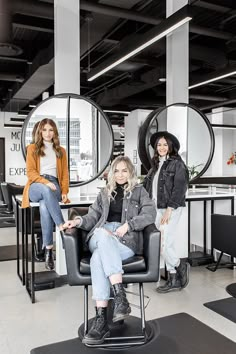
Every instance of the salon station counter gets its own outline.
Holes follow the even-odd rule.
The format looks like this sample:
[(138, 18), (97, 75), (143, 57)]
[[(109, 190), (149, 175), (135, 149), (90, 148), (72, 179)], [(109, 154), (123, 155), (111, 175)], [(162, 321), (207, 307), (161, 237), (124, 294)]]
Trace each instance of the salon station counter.
[[(211, 255), (211, 213), (234, 215), (235, 198), (236, 194), (227, 190), (219, 190), (221, 191), (206, 189), (190, 189), (187, 194), (186, 199), (186, 208), (183, 208), (183, 212), (180, 221), (176, 230), (176, 236), (179, 241), (177, 245), (177, 253), (180, 258), (188, 258), (191, 251), (193, 251), (197, 248), (210, 255)], [(66, 269), (65, 254), (62, 244), (60, 233), (58, 229), (56, 229), (56, 274), (59, 276), (63, 276), (67, 273)], [(90, 206), (96, 198), (95, 194), (92, 195), (80, 196), (80, 198), (70, 198), (72, 203), (66, 204), (60, 203), (63, 215), (66, 221), (68, 218), (68, 210), (70, 207), (81, 206)], [(34, 274), (34, 266), (32, 262), (33, 258), (31, 256), (31, 268), (33, 272), (31, 272), (31, 282), (33, 285)], [(33, 303), (35, 300), (34, 290), (31, 284), (31, 290), (27, 289), (30, 294)], [(39, 203), (30, 203), (31, 212), (33, 212), (34, 208), (38, 208)], [(18, 208), (20, 208), (22, 196), (17, 196), (17, 202)], [(161, 259), (161, 268), (164, 268), (164, 263)], [(18, 243), (19, 241), (19, 233), (18, 235)]]
[[(203, 255), (209, 256), (209, 260), (204, 259), (203, 263), (199, 262), (199, 264), (210, 263), (213, 261), (211, 254), (212, 253), (211, 246), (211, 214), (215, 213), (218, 214), (234, 215), (236, 194), (232, 190), (212, 187), (205, 188), (190, 188), (187, 193), (186, 198), (186, 208), (184, 208), (178, 228), (176, 237), (180, 240), (177, 246), (177, 251), (180, 258), (188, 258), (192, 252), (197, 250), (202, 251)], [(191, 265), (197, 265), (196, 263)]]

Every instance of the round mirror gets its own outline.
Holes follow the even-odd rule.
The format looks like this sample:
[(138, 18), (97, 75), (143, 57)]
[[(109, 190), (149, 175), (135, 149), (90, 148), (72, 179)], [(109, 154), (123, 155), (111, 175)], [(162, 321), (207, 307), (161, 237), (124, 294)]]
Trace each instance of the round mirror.
[(31, 143), (33, 139), (32, 135), (35, 124), (45, 118), (49, 118), (54, 120), (59, 131), (60, 145), (66, 149), (68, 159), (70, 178), (70, 186), (75, 186), (87, 184), (98, 177), (105, 169), (111, 159), (113, 152), (113, 133), (111, 125), (106, 115), (98, 105), (89, 99), (75, 94), (60, 94), (51, 97), (43, 101), (32, 110), (25, 120), (22, 130), (22, 139), (21, 141), (24, 158), (26, 157), (26, 146)]
[(139, 131), (138, 148), (139, 155), (144, 168), (148, 171), (151, 167), (151, 161), (154, 151), (150, 143), (150, 138), (152, 134), (158, 131), (169, 131), (177, 137), (180, 143), (180, 148), (179, 153), (189, 169), (189, 174), (191, 182), (205, 173), (211, 162), (213, 156), (215, 143), (214, 138), (214, 134), (210, 123), (206, 116), (195, 107), (182, 103), (177, 103), (154, 111), (149, 114)]

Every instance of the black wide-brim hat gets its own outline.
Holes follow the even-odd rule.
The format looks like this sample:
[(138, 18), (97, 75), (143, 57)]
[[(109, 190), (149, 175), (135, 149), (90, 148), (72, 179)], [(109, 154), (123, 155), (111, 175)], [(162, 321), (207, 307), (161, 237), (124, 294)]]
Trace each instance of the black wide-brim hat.
[(172, 141), (173, 146), (177, 149), (177, 152), (180, 148), (180, 144), (178, 139), (172, 134), (166, 131), (158, 131), (152, 135), (150, 139), (150, 143), (153, 148), (155, 147), (156, 140), (163, 137), (168, 139)]

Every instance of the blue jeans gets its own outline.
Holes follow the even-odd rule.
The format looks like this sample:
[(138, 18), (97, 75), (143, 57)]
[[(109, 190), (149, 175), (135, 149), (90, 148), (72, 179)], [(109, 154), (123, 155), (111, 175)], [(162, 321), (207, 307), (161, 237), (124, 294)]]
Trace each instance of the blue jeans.
[(61, 199), (61, 191), (58, 182), (57, 178), (49, 175), (44, 175), (50, 182), (54, 183), (56, 187), (56, 191), (52, 191), (47, 185), (40, 183), (31, 183), (29, 191), (29, 197), (31, 202), (39, 202), (40, 217), (41, 225), (43, 240), (43, 246), (53, 245), (53, 230), (54, 224), (59, 225), (64, 223), (64, 221), (60, 207), (59, 202)]
[(94, 233), (89, 242), (89, 248), (92, 254), (90, 262), (91, 274), (92, 279), (93, 299), (99, 301), (105, 300), (109, 300), (110, 296), (110, 284), (109, 277), (114, 274), (123, 274), (122, 261), (134, 255), (134, 253), (131, 249), (120, 242), (119, 241), (116, 236), (106, 231), (107, 230), (114, 232), (122, 224), (117, 222), (107, 223), (101, 228), (95, 229)]

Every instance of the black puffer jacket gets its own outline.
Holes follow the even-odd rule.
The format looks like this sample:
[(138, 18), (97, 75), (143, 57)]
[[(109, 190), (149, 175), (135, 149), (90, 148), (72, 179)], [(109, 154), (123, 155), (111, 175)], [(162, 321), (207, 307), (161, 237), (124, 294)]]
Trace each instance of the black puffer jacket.
[[(157, 208), (160, 209), (170, 207), (175, 209), (182, 206), (185, 206), (185, 194), (187, 190), (189, 177), (187, 168), (180, 156), (174, 157), (169, 157), (163, 164), (161, 168), (158, 180), (157, 203)], [(144, 186), (148, 192), (150, 197), (153, 198), (152, 191), (152, 183), (157, 169), (151, 168), (143, 183)]]

